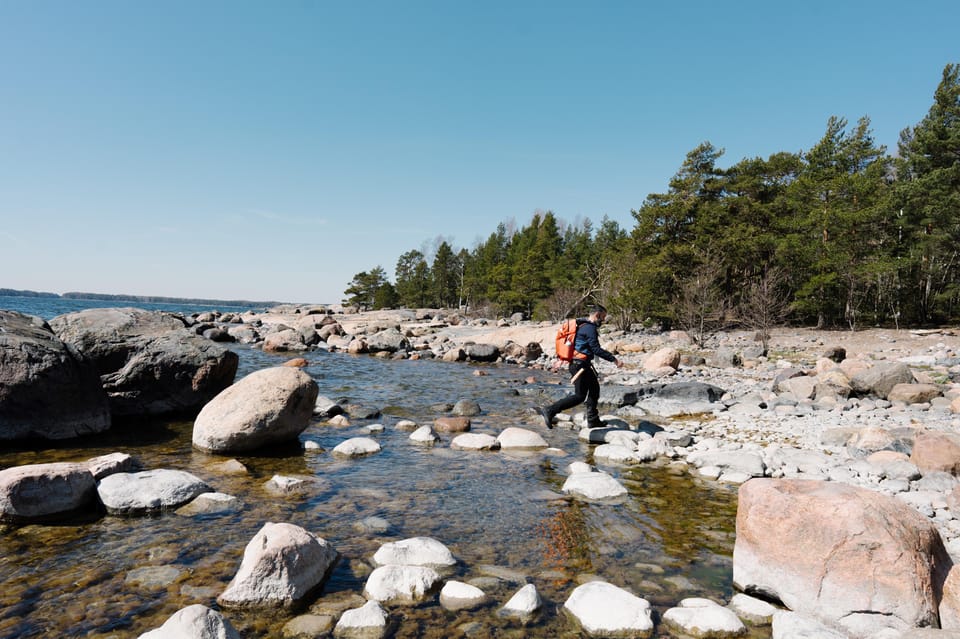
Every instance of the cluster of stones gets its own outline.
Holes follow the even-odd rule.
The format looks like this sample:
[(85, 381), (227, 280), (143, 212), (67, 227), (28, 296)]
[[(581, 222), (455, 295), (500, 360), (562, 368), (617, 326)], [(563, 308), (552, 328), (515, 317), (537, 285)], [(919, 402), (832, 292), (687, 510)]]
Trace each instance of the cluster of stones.
[[(200, 314), (194, 319), (194, 328), (199, 334), (216, 341), (239, 342), (261, 348), (266, 352), (295, 353), (318, 349), (401, 359), (429, 359), (438, 358), (448, 361), (497, 362), (527, 363), (546, 360), (541, 343), (534, 342), (524, 345), (509, 342), (502, 347), (484, 343), (455, 344), (451, 339), (440, 334), (441, 330), (451, 326), (490, 326), (492, 321), (484, 318), (468, 319), (456, 313), (445, 313), (438, 310), (392, 311), (393, 319), (347, 322), (348, 316), (326, 307), (308, 307), (291, 306), (274, 308), (264, 313), (249, 312), (236, 314), (211, 312)], [(500, 319), (495, 324), (502, 326), (520, 323), (522, 315), (508, 319)]]
[[(284, 629), (285, 634), (331, 635), (343, 638), (379, 639), (388, 635), (391, 627), (391, 609), (422, 605), (437, 598), (444, 609), (454, 611), (493, 606), (492, 600), (482, 587), (490, 581), (480, 577), (471, 580), (480, 586), (450, 578), (459, 566), (455, 556), (442, 542), (429, 537), (416, 537), (383, 544), (370, 559), (374, 568), (366, 580), (362, 599), (336, 614), (304, 614), (293, 618)], [(216, 601), (224, 608), (249, 607), (293, 608), (321, 587), (338, 559), (338, 555), (328, 542), (295, 525), (267, 523), (247, 545), (237, 574)], [(596, 579), (573, 588), (561, 608), (589, 637), (651, 637), (655, 626), (649, 601), (615, 585)], [(741, 617), (760, 624), (770, 624), (778, 613), (773, 606), (741, 593), (727, 607), (703, 598), (687, 598), (663, 614), (664, 625), (692, 637), (738, 637), (747, 632)], [(141, 635), (141, 639), (240, 637), (225, 615), (201, 605), (191, 605), (175, 613), (161, 627)], [(497, 614), (528, 622), (544, 614), (544, 603), (534, 583), (525, 583), (497, 608)], [(472, 628), (460, 627), (458, 632), (469, 633)]]

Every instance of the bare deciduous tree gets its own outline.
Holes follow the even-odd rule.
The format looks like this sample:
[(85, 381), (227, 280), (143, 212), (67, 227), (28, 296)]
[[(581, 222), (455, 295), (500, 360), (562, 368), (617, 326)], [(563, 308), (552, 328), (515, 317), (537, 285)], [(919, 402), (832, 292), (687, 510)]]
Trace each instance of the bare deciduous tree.
[(791, 310), (791, 303), (787, 277), (783, 270), (777, 267), (769, 267), (761, 276), (751, 283), (748, 289), (744, 292), (739, 309), (741, 319), (744, 324), (757, 332), (758, 336), (761, 341), (764, 352), (768, 351), (771, 328), (782, 323)]
[(689, 278), (678, 283), (678, 294), (674, 303), (674, 311), (678, 324), (686, 331), (697, 346), (702, 348), (713, 335), (726, 327), (728, 303), (722, 292), (720, 285), (720, 277), (722, 270), (720, 261), (708, 255)]

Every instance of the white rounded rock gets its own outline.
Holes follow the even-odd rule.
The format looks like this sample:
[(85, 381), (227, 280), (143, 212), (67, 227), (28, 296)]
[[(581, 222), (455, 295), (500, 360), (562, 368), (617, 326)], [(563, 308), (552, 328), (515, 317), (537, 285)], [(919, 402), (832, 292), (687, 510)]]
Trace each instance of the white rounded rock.
[(713, 639), (720, 639), (736, 637), (746, 633), (746, 627), (733, 611), (706, 598), (688, 598), (681, 601), (678, 606), (667, 610), (663, 615), (663, 621), (667, 626), (693, 637), (709, 637)]
[(609, 583), (594, 580), (576, 588), (564, 604), (564, 609), (574, 616), (589, 635), (606, 637), (611, 636), (650, 637), (653, 630), (653, 624), (649, 602)]
[(463, 433), (454, 438), (450, 445), (452, 449), (473, 450), (494, 450), (499, 449), (500, 445), (496, 438), (489, 434), (471, 433)]
[(138, 639), (240, 639), (240, 635), (225, 617), (220, 613), (200, 604), (195, 604), (186, 607), (176, 612), (163, 624), (158, 628), (140, 635)]
[(333, 636), (339, 639), (352, 639), (361, 637), (365, 639), (377, 639), (385, 636), (388, 624), (388, 614), (377, 601), (369, 601), (363, 606), (343, 612), (334, 629)]
[(486, 599), (486, 595), (481, 589), (469, 584), (457, 581), (448, 581), (441, 590), (440, 595), (440, 603), (445, 609), (453, 611), (457, 610), (473, 608), (482, 604)]
[(516, 592), (501, 610), (501, 613), (512, 616), (529, 616), (536, 612), (542, 605), (542, 600), (539, 595), (534, 584), (526, 584)]
[(379, 566), (390, 565), (407, 565), (433, 567), (448, 567), (456, 564), (456, 560), (451, 552), (444, 544), (437, 540), (429, 537), (414, 537), (395, 542), (389, 542), (382, 545), (373, 556), (374, 563)]
[(502, 431), (496, 439), (502, 449), (543, 449), (548, 447), (548, 444), (539, 433), (527, 429), (516, 427), (509, 427)]
[(406, 605), (419, 603), (427, 598), (442, 580), (441, 576), (431, 568), (420, 566), (387, 565), (376, 568), (368, 578), (364, 590), (364, 595), (369, 599), (388, 604)]
[(427, 425), (415, 429), (410, 435), (409, 439), (414, 442), (421, 444), (432, 445), (438, 440), (438, 436), (434, 432), (431, 426)]
[(599, 500), (620, 498), (628, 493), (627, 489), (609, 474), (601, 472), (578, 472), (568, 477), (562, 488), (562, 492), (592, 500)]

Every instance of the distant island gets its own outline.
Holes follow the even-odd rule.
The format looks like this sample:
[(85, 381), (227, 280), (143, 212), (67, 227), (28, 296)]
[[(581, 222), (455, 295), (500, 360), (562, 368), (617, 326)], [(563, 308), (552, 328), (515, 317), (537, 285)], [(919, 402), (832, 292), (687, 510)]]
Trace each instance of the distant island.
[(54, 293), (0, 288), (0, 296), (34, 297), (95, 300), (108, 301), (127, 301), (147, 303), (191, 304), (209, 306), (219, 305), (241, 307), (265, 307), (277, 305), (281, 302), (271, 301), (227, 300), (204, 299), (118, 294), (106, 294), (83, 292), (68, 292), (61, 295)]

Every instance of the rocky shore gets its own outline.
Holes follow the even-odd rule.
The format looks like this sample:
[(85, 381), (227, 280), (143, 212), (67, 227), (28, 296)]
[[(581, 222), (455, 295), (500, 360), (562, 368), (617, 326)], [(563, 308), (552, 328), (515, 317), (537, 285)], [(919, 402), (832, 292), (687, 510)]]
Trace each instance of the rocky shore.
[[(604, 329), (600, 341), (627, 364), (620, 371), (600, 361), (605, 429), (583, 429), (581, 415), (567, 416), (557, 427), (592, 444), (592, 465), (571, 463), (563, 492), (593, 502), (615, 501), (627, 491), (602, 467), (654, 463), (741, 488), (732, 579), (744, 593), (779, 602), (779, 609), (742, 594), (726, 605), (690, 597), (665, 613), (659, 622), (691, 636), (730, 637), (747, 632), (741, 621), (773, 623), (773, 637), (946, 637), (960, 634), (960, 527), (960, 340), (952, 330), (831, 332), (776, 329), (767, 354), (747, 331), (720, 334), (706, 349), (696, 349), (684, 333), (621, 332)], [(43, 325), (5, 315), (0, 336), (5, 370), (26, 370), (13, 352), (61, 352), (41, 358), (69, 387), (66, 398), (89, 395), (91, 366), (97, 369), (106, 395), (78, 405), (78, 415), (44, 416), (49, 431), (28, 424), (24, 390), (36, 385), (9, 381), (0, 398), (0, 438), (73, 437), (109, 427), (110, 418), (166, 410), (197, 412), (193, 446), (204, 452), (226, 455), (297, 437), (313, 416), (335, 417), (344, 408), (317, 394), (316, 385), (294, 368), (269, 369), (231, 384), (237, 363), (217, 349), (216, 342), (236, 341), (291, 356), (317, 348), (376, 357), (505, 363), (547, 371), (553, 368), (554, 323), (528, 323), (519, 318), (472, 319), (436, 310), (349, 313), (320, 307), (278, 307), (266, 313), (210, 314), (168, 322), (154, 317), (138, 318), (122, 362), (97, 350), (109, 340), (89, 333), (104, 317), (64, 317)], [(0, 471), (0, 517), (9, 522), (50, 520), (100, 502), (109, 513), (141, 513), (182, 506), (217, 493), (196, 478), (154, 470), (138, 472), (120, 457), (45, 468), (18, 467)], [(297, 602), (321, 586), (336, 553), (325, 541), (293, 525), (275, 524), (252, 542), (234, 582), (217, 600), (222, 606)], [(369, 602), (340, 615), (335, 636), (382, 636), (389, 631), (389, 606), (421, 601), (440, 589), (440, 603), (454, 607), (484, 600), (473, 585), (446, 580), (434, 559), (411, 561), (393, 556), (370, 575), (364, 595)], [(655, 621), (644, 598), (597, 580), (572, 591), (564, 608), (590, 636), (651, 636)], [(424, 426), (411, 423), (411, 440), (431, 444), (439, 432), (456, 434), (450, 447), (465, 449), (548, 449), (535, 406), (569, 390), (561, 370), (550, 385), (529, 384), (518, 391), (529, 412), (529, 427), (506, 429), (498, 438), (469, 433), (469, 412)], [(218, 627), (222, 637), (236, 632), (221, 614), (202, 606), (185, 609), (149, 636), (205, 636), (184, 628)], [(524, 587), (504, 607), (506, 614), (528, 615), (537, 609), (537, 591)], [(317, 555), (317, 561), (288, 572), (284, 586), (270, 568), (286, 557)], [(401, 556), (446, 556), (436, 540), (411, 540)], [(376, 440), (346, 442), (335, 454), (356, 458), (378, 452)], [(192, 352), (191, 363), (161, 364), (161, 352)], [(47, 490), (41, 506), (20, 498)], [(129, 326), (130, 312), (113, 323)], [(168, 379), (160, 389), (146, 379)], [(230, 496), (221, 496), (210, 507), (219, 508)]]

